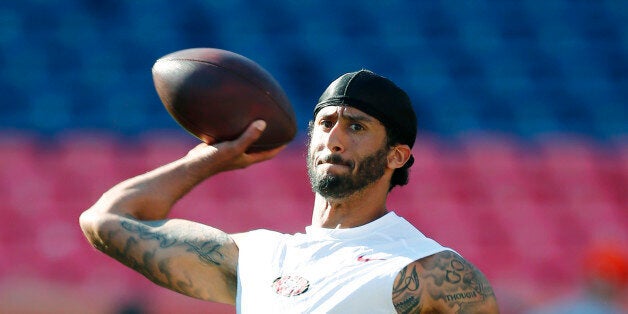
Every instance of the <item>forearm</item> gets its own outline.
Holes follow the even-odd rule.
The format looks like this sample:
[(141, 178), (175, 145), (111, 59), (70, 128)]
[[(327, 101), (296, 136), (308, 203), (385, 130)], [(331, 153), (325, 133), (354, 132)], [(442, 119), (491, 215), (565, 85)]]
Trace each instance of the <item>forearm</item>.
[(89, 210), (101, 213), (109, 213), (130, 216), (142, 220), (156, 220), (166, 218), (175, 203), (201, 182), (216, 172), (208, 161), (204, 163), (187, 156), (141, 175), (129, 179), (118, 184), (105, 193)]
[(154, 220), (163, 219), (167, 216), (175, 202), (204, 180), (217, 173), (247, 167), (252, 164), (267, 160), (273, 157), (283, 149), (282, 147), (267, 151), (247, 154), (246, 149), (256, 140), (260, 137), (266, 125), (264, 121), (255, 121), (247, 129), (238, 139), (209, 146), (201, 143), (184, 157), (147, 173), (124, 181), (115, 186), (104, 194), (86, 213), (115, 214), (129, 216), (142, 220)]
[(224, 142), (211, 146), (204, 144), (200, 144), (189, 152), (185, 157), (146, 173), (119, 183), (108, 191), (90, 208), (83, 213), (80, 218), (81, 228), (88, 238), (93, 238), (95, 234), (108, 231), (104, 226), (123, 217), (139, 220), (161, 220), (166, 218), (175, 203), (197, 185), (206, 179), (217, 173), (246, 167), (255, 163), (270, 159), (280, 151), (282, 147), (268, 151), (247, 154), (246, 149), (260, 136), (265, 124), (261, 121), (251, 125), (239, 138), (233, 141)]

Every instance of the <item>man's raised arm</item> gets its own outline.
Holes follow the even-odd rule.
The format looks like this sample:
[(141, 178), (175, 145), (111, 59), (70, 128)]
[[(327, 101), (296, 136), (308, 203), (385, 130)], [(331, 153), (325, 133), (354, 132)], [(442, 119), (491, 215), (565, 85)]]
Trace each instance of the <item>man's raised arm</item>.
[(283, 148), (247, 155), (246, 150), (263, 132), (266, 123), (257, 120), (236, 140), (211, 146), (200, 144), (188, 153), (185, 157), (146, 173), (119, 183), (108, 191), (90, 208), (81, 215), (79, 221), (85, 236), (94, 247), (144, 275), (155, 283), (195, 298), (233, 304), (235, 300), (238, 249), (231, 236), (217, 229), (194, 222), (177, 219), (166, 219), (174, 204), (202, 181), (220, 172), (242, 168), (274, 157)]

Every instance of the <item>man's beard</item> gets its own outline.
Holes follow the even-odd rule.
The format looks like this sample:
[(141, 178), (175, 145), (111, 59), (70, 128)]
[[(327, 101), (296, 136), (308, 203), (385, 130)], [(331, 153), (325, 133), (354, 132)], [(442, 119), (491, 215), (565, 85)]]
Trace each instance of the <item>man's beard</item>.
[[(316, 166), (314, 162), (314, 157), (311, 151), (308, 151), (308, 173), (313, 191), (326, 198), (343, 198), (351, 195), (365, 188), (370, 184), (378, 180), (384, 175), (387, 164), (387, 160), (388, 150), (386, 145), (379, 149), (379, 150), (357, 162), (355, 165), (342, 160), (340, 156), (333, 154), (324, 159), (333, 164), (340, 164), (348, 166), (349, 172), (345, 174), (320, 174), (316, 172)], [(354, 166), (356, 171), (353, 174)]]

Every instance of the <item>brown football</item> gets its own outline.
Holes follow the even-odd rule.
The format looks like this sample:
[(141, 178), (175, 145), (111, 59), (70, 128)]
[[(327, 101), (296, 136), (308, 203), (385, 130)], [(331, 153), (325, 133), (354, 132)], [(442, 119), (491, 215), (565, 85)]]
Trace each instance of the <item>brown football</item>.
[(193, 48), (177, 51), (159, 58), (152, 67), (152, 74), (156, 90), (167, 111), (183, 128), (206, 143), (210, 144), (236, 139), (253, 120), (262, 119), (267, 122), (267, 127), (261, 137), (249, 148), (249, 152), (268, 150), (289, 143), (295, 136), (297, 131), (295, 113), (286, 94), (278, 82), (263, 68), (255, 62), (239, 54), (225, 50), (210, 48)]

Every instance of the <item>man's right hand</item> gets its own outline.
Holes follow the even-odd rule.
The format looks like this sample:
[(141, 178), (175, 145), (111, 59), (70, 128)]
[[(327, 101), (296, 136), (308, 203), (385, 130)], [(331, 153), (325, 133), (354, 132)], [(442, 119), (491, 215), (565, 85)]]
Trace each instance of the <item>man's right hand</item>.
[(265, 121), (261, 120), (257, 120), (252, 123), (243, 133), (240, 137), (232, 141), (221, 142), (213, 145), (202, 143), (197, 146), (187, 153), (186, 158), (194, 164), (198, 164), (200, 168), (194, 168), (193, 171), (198, 171), (206, 176), (212, 175), (221, 172), (238, 169), (245, 168), (253, 164), (267, 160), (272, 158), (285, 148), (286, 145), (270, 150), (252, 153), (246, 153), (247, 149), (260, 137), (266, 127)]

